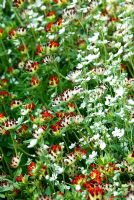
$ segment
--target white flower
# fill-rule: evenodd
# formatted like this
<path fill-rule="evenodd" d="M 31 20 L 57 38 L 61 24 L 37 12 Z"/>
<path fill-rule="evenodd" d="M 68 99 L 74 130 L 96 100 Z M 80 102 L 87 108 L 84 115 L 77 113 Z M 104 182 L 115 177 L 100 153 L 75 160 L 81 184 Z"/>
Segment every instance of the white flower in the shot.
<path fill-rule="evenodd" d="M 119 87 L 119 88 L 115 90 L 116 96 L 122 96 L 124 93 L 125 92 L 123 87 Z"/>
<path fill-rule="evenodd" d="M 37 125 L 35 124 L 33 124 L 33 129 L 36 129 L 37 127 Z"/>
<path fill-rule="evenodd" d="M 31 139 L 30 144 L 29 143 L 28 148 L 30 148 L 34 147 L 37 143 L 38 140 L 36 139 Z"/>
<path fill-rule="evenodd" d="M 69 147 L 69 149 L 73 149 L 76 145 L 76 141 L 75 143 L 72 143 Z"/>
<path fill-rule="evenodd" d="M 65 27 L 63 27 L 63 28 L 59 30 L 59 34 L 61 34 L 65 32 Z"/>
<path fill-rule="evenodd" d="M 91 138 L 95 140 L 99 139 L 100 135 L 98 134 L 95 135 Z"/>
<path fill-rule="evenodd" d="M 120 44 L 122 43 L 118 42 L 116 44 L 115 42 L 115 47 L 118 48 L 122 45 Z"/>
<path fill-rule="evenodd" d="M 86 159 L 86 164 L 88 165 L 94 162 L 97 155 L 97 152 L 95 151 L 93 151 L 92 154 L 89 155 L 88 159 Z"/>
<path fill-rule="evenodd" d="M 93 151 L 92 154 L 89 155 L 89 158 L 93 159 L 94 158 L 97 156 L 97 152 L 95 151 Z"/>
<path fill-rule="evenodd" d="M 43 149 L 46 150 L 50 147 L 47 145 L 43 145 Z"/>
<path fill-rule="evenodd" d="M 49 176 L 49 175 L 46 175 L 45 179 L 46 178 L 47 181 L 50 177 Z"/>
<path fill-rule="evenodd" d="M 53 172 L 52 177 L 50 177 L 50 181 L 55 181 L 57 178 L 57 174 L 54 174 Z"/>
<path fill-rule="evenodd" d="M 37 0 L 35 3 L 35 7 L 41 7 L 42 3 L 42 0 Z"/>
<path fill-rule="evenodd" d="M 81 188 L 81 186 L 80 185 L 76 185 L 76 189 L 78 192 Z"/>
<path fill-rule="evenodd" d="M 89 63 L 98 58 L 99 58 L 100 54 L 100 52 L 97 53 L 99 54 L 90 54 L 83 59 L 88 60 L 88 64 Z"/>
<path fill-rule="evenodd" d="M 115 195 L 113 196 L 118 196 L 120 194 L 116 191 L 115 190 L 113 194 Z"/>
<path fill-rule="evenodd" d="M 128 102 L 128 104 L 133 105 L 134 105 L 134 100 L 133 99 L 129 99 Z"/>
<path fill-rule="evenodd" d="M 106 143 L 103 141 L 101 140 L 99 141 L 100 147 L 101 148 L 99 149 L 104 150 L 106 146 Z"/>
<path fill-rule="evenodd" d="M 71 71 L 67 76 L 66 78 L 71 81 L 74 82 L 78 81 L 77 80 L 77 79 L 81 73 L 81 70 L 74 70 L 76 71 Z"/>
<path fill-rule="evenodd" d="M 38 134 L 42 134 L 44 132 L 43 128 L 40 128 L 37 130 Z"/>
<path fill-rule="evenodd" d="M 27 114 L 29 111 L 25 109 L 21 109 L 21 115 L 27 115 Z"/>
<path fill-rule="evenodd" d="M 91 42 L 96 42 L 97 41 L 100 34 L 98 33 L 99 32 L 95 33 L 93 37 L 91 37 L 88 39 L 90 43 Z"/>
<path fill-rule="evenodd" d="M 134 193 L 133 192 L 129 192 L 127 196 L 126 195 L 126 200 L 133 200 L 134 198 Z"/>
<path fill-rule="evenodd" d="M 64 170 L 64 168 L 59 166 L 55 164 L 54 165 L 54 169 L 57 175 L 60 174 L 62 174 Z"/>
<path fill-rule="evenodd" d="M 112 133 L 113 137 L 116 137 L 121 138 L 124 134 L 124 129 L 118 129 L 116 126 L 115 129 Z"/>
<path fill-rule="evenodd" d="M 82 63 L 78 63 L 77 67 L 75 68 L 79 69 L 83 68 L 84 65 Z"/>

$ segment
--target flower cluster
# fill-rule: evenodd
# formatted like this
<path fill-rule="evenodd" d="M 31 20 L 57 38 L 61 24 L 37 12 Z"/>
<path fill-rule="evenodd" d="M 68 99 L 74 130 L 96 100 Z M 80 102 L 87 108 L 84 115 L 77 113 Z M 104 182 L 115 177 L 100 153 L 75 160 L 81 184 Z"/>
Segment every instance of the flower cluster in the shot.
<path fill-rule="evenodd" d="M 121 200 L 134 199 L 134 151 L 133 147 L 134 119 L 134 58 L 133 33 L 134 29 L 133 18 L 134 5 L 132 0 L 63 0 L 4 0 L 0 5 L 0 108 L 0 199 L 33 200 Z"/>

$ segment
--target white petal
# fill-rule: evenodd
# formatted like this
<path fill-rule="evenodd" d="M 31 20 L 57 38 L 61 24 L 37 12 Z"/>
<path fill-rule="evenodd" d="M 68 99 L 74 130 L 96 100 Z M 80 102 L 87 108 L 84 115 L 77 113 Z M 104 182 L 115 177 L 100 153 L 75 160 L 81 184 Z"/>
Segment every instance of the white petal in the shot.
<path fill-rule="evenodd" d="M 28 148 L 30 148 L 34 147 L 37 143 L 37 139 L 33 139 L 30 141 L 30 145 L 29 143 Z"/>

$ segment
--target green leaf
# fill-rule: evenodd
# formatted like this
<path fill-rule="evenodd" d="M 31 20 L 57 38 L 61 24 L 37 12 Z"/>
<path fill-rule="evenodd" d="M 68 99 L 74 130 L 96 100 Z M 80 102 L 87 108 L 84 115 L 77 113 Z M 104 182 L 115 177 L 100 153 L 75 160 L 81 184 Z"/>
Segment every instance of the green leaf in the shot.
<path fill-rule="evenodd" d="M 0 194 L 0 198 L 5 198 L 5 195 L 4 194 Z"/>
<path fill-rule="evenodd" d="M 52 192 L 50 186 L 48 186 L 45 192 L 46 195 L 50 196 Z"/>

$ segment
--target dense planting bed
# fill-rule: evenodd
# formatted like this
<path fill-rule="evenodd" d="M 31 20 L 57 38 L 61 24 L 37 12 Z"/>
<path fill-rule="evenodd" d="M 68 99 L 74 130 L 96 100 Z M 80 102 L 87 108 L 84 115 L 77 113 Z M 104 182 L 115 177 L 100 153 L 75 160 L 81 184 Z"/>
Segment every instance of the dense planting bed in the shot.
<path fill-rule="evenodd" d="M 133 148 L 134 120 L 134 45 L 134 5 L 133 0 L 52 0 L 0 0 L 0 7 L 0 199 L 15 200 L 127 200 L 134 200 L 134 152 Z"/>

